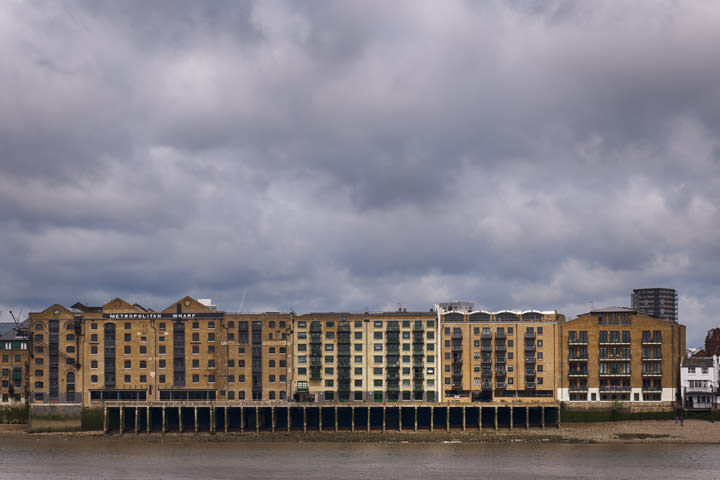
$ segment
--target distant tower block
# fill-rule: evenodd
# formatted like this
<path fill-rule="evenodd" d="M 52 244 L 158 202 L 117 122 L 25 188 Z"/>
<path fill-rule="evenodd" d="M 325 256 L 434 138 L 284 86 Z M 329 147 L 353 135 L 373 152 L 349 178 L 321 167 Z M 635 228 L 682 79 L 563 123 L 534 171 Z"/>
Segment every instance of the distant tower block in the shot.
<path fill-rule="evenodd" d="M 632 308 L 640 312 L 648 314 L 665 321 L 678 323 L 678 297 L 677 290 L 665 288 L 647 288 L 645 289 L 634 289 L 631 298 Z"/>

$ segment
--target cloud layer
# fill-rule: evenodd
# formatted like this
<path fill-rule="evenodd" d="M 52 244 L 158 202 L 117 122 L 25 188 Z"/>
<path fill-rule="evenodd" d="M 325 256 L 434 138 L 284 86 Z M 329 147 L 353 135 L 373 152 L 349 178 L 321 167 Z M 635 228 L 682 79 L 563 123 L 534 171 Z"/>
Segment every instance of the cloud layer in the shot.
<path fill-rule="evenodd" d="M 681 322 L 688 324 L 688 344 L 699 343 L 716 321 L 720 275 L 720 64 L 716 59 L 720 7 L 712 2 L 466 2 L 108 2 L 91 1 L 34 3 L 6 2 L 0 7 L 0 233 L 0 310 L 41 308 L 54 302 L 98 304 L 118 296 L 159 309 L 186 294 L 213 298 L 224 310 L 334 310 L 427 309 L 436 302 L 462 298 L 488 308 L 555 308 L 571 317 L 595 306 L 628 305 L 632 288 L 659 286 L 679 289 Z"/>

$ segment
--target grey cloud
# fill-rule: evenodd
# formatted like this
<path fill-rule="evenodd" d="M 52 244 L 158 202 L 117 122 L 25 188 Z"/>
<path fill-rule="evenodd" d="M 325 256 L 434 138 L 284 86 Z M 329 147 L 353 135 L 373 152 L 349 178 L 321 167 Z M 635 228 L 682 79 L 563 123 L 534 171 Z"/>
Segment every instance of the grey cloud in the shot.
<path fill-rule="evenodd" d="M 182 295 L 213 296 L 222 308 L 236 310 L 245 291 L 247 310 L 357 310 L 405 307 L 424 311 L 437 301 L 466 298 L 489 308 L 545 308 L 575 316 L 594 305 L 628 304 L 632 287 L 668 286 L 680 289 L 691 344 L 699 342 L 713 323 L 720 257 L 718 249 L 720 92 L 713 48 L 720 39 L 716 26 L 720 10 L 714 4 L 693 1 L 659 7 L 649 0 L 622 4 L 518 1 L 500 3 L 454 2 L 77 2 L 44 5 L 7 4 L 0 8 L 1 100 L 0 123 L 0 294 L 4 304 L 41 308 L 55 301 L 101 303 L 117 295 L 159 309 Z"/>

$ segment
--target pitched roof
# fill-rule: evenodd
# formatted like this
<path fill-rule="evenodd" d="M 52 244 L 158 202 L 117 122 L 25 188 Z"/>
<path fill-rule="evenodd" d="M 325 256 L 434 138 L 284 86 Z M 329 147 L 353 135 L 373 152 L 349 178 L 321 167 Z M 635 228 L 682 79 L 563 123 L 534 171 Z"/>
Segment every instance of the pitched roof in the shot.
<path fill-rule="evenodd" d="M 682 367 L 713 367 L 714 358 L 710 357 L 694 357 L 686 358 L 688 357 L 682 359 Z"/>

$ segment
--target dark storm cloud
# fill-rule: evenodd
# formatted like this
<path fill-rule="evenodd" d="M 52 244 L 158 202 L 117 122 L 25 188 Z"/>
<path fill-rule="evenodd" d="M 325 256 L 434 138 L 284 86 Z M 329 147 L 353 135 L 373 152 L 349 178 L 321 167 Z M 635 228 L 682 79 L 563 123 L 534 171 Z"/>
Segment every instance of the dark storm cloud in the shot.
<path fill-rule="evenodd" d="M 689 327 L 689 343 L 697 343 L 713 324 L 720 258 L 720 140 L 720 65 L 715 59 L 720 9 L 708 2 L 634 2 L 630 4 L 520 1 L 496 2 L 138 2 L 59 1 L 39 4 L 5 3 L 0 9 L 0 129 L 1 309 L 15 304 L 39 309 L 51 303 L 101 303 L 118 296 L 159 309 L 185 294 L 211 297 L 228 310 L 327 310 L 426 309 L 439 300 L 468 299 L 486 308 L 544 308 L 575 315 L 595 305 L 628 304 L 632 287 L 667 286 L 681 290 L 681 318 Z"/>

